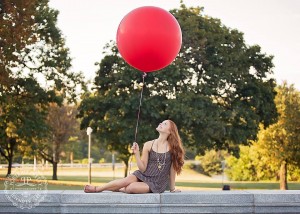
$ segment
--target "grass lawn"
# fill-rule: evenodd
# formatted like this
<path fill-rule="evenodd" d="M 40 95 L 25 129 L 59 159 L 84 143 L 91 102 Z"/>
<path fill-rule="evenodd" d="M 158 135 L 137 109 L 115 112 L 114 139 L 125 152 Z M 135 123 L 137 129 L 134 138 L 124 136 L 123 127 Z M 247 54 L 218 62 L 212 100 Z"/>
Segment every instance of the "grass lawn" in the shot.
<path fill-rule="evenodd" d="M 48 190 L 83 190 L 83 186 L 87 183 L 87 175 L 88 170 L 85 168 L 58 168 L 58 179 L 60 180 L 55 181 L 51 180 L 52 178 L 52 173 L 51 169 L 41 170 L 43 172 L 41 173 L 46 179 L 48 184 L 47 187 Z M 209 177 L 205 176 L 194 171 L 189 169 L 185 169 L 182 175 L 178 176 L 176 180 L 176 186 L 183 190 L 221 190 L 223 185 L 221 180 L 213 179 Z M 272 190 L 279 189 L 279 182 L 238 182 L 224 181 L 224 184 L 230 185 L 232 190 L 268 189 Z M 124 173 L 122 169 L 117 169 L 114 174 L 111 169 L 105 169 L 102 168 L 98 169 L 92 169 L 92 184 L 97 185 L 101 185 L 110 181 L 118 178 L 122 178 Z M 0 190 L 4 190 L 5 188 L 4 184 L 6 172 L 7 169 L 0 169 Z M 300 190 L 300 183 L 290 182 L 288 185 L 290 190 Z M 15 168 L 12 172 L 13 175 Z"/>
<path fill-rule="evenodd" d="M 233 190 L 255 190 L 253 189 L 278 190 L 279 188 L 279 183 L 267 182 L 226 182 L 223 184 L 230 185 L 232 191 Z M 194 188 L 203 188 L 214 189 L 214 188 L 219 190 L 222 189 L 222 183 L 205 183 L 197 182 L 199 183 L 185 182 L 176 182 L 176 186 L 180 188 L 182 187 L 187 188 L 187 187 Z M 294 183 L 289 183 L 288 186 L 290 190 L 300 190 L 300 183 L 296 183 L 292 182 Z"/>

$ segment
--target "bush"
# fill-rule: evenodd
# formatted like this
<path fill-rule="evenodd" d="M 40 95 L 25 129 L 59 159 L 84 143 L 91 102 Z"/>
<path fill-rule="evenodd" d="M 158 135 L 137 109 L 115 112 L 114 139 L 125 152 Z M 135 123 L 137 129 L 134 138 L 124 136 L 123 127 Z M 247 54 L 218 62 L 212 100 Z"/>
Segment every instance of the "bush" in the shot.
<path fill-rule="evenodd" d="M 83 158 L 85 159 L 82 159 L 81 163 L 84 164 L 88 164 L 89 163 L 88 158 Z"/>
<path fill-rule="evenodd" d="M 99 161 L 99 163 L 105 163 L 105 159 L 103 158 L 102 157 Z"/>
<path fill-rule="evenodd" d="M 204 156 L 197 156 L 196 155 L 195 160 L 199 160 L 200 162 L 201 167 L 204 172 L 203 174 L 210 175 L 210 176 L 220 174 L 222 173 L 222 166 L 221 161 L 223 161 L 228 154 L 226 151 L 221 151 L 209 150 L 211 151 L 206 151 Z"/>
<path fill-rule="evenodd" d="M 75 164 L 79 164 L 83 162 L 79 160 L 78 160 L 73 160 L 74 165 Z"/>

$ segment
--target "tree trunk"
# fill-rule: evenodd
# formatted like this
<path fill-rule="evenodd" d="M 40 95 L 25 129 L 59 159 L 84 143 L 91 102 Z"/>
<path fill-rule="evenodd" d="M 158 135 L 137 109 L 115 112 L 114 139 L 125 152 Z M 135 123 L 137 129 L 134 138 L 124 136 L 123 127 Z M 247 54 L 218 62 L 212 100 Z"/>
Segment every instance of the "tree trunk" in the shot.
<path fill-rule="evenodd" d="M 8 158 L 8 169 L 6 177 L 9 177 L 7 176 L 11 175 L 12 166 L 13 156 L 14 155 L 9 155 Z"/>
<path fill-rule="evenodd" d="M 53 154 L 52 153 L 53 157 L 53 173 L 52 180 L 58 180 L 57 175 L 57 167 L 59 160 L 59 143 L 53 142 L 53 152 L 52 150 Z"/>
<path fill-rule="evenodd" d="M 72 152 L 74 151 L 70 152 L 70 159 L 71 167 L 73 167 L 74 153 Z"/>
<path fill-rule="evenodd" d="M 288 189 L 287 178 L 287 163 L 286 161 L 282 161 L 280 169 L 280 190 L 286 190 Z"/>
<path fill-rule="evenodd" d="M 14 149 L 16 145 L 16 139 L 14 138 L 9 138 L 9 148 L 7 149 L 8 151 L 7 159 L 8 161 L 8 169 L 6 177 L 7 177 L 11 174 L 12 168 L 13 157 L 14 153 Z"/>
<path fill-rule="evenodd" d="M 123 162 L 125 163 L 125 166 L 124 177 L 127 177 L 128 173 L 128 160 Z"/>
<path fill-rule="evenodd" d="M 59 163 L 56 162 L 51 163 L 53 164 L 53 171 L 52 180 L 58 180 L 57 177 L 57 164 Z"/>

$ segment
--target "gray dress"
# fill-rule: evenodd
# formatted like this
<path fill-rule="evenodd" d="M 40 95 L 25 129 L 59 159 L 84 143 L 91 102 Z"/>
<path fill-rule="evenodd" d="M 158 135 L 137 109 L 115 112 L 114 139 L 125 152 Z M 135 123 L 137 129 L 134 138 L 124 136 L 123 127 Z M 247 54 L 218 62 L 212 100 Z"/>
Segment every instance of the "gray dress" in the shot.
<path fill-rule="evenodd" d="M 149 153 L 148 162 L 146 170 L 143 172 L 139 171 L 141 170 L 137 170 L 131 174 L 135 175 L 140 181 L 142 181 L 148 185 L 152 193 L 161 193 L 165 191 L 169 183 L 170 172 L 171 164 L 171 155 L 170 151 L 169 151 L 165 153 L 158 153 L 154 151 L 152 149 L 154 141 L 153 141 L 151 149 Z M 161 167 L 159 170 L 157 158 L 159 158 L 160 163 L 165 165 L 161 165 Z"/>

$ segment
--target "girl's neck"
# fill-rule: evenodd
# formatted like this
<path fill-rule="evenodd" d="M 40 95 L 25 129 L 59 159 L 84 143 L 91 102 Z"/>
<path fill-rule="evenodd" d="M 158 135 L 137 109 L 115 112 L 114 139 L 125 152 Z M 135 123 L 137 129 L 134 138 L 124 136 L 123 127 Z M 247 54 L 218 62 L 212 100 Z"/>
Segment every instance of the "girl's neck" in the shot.
<path fill-rule="evenodd" d="M 168 143 L 167 139 L 168 139 L 169 134 L 164 133 L 160 133 L 159 137 L 157 139 L 157 143 L 159 144 L 163 144 Z"/>

